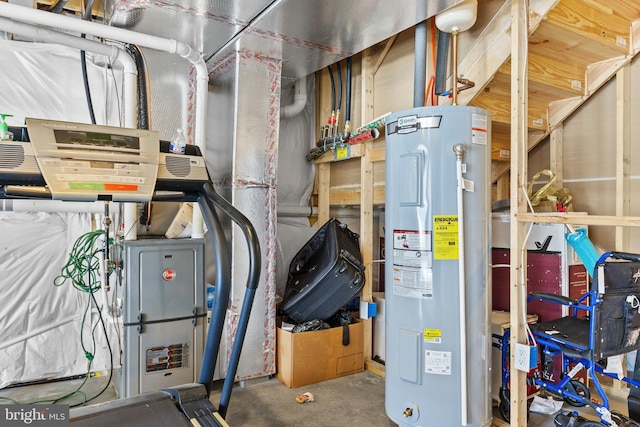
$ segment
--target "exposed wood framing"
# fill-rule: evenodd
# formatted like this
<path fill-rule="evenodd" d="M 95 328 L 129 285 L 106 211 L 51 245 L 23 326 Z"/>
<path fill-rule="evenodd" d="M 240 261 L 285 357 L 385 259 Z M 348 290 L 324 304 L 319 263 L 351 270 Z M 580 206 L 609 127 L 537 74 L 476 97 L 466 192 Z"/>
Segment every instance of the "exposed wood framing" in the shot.
<path fill-rule="evenodd" d="M 581 215 L 568 213 L 563 215 L 555 215 L 540 213 L 525 213 L 517 214 L 517 220 L 521 222 L 551 223 L 570 224 L 579 224 L 589 226 L 611 226 L 634 227 L 640 227 L 640 217 L 624 216 Z"/>
<path fill-rule="evenodd" d="M 318 165 L 317 173 L 318 177 L 318 222 L 322 224 L 326 223 L 330 217 L 330 178 L 331 168 L 330 163 L 323 163 Z"/>
<path fill-rule="evenodd" d="M 68 12 L 73 12 L 77 14 L 80 14 L 82 10 L 82 0 L 70 0 L 64 5 L 64 10 Z M 99 17 L 104 17 L 104 5 L 102 0 L 95 0 L 92 6 L 92 15 Z M 55 0 L 38 0 L 36 3 L 38 9 L 48 9 L 58 2 Z"/>
<path fill-rule="evenodd" d="M 564 178 L 563 155 L 563 127 L 561 124 L 551 132 L 550 139 L 550 168 L 556 175 L 556 183 L 562 187 Z"/>
<path fill-rule="evenodd" d="M 517 215 L 526 210 L 526 203 L 523 192 L 519 190 L 527 185 L 527 143 L 528 121 L 527 117 L 528 107 L 527 65 L 528 23 L 527 0 L 511 0 L 511 86 L 511 181 L 510 191 L 511 195 L 510 224 L 510 338 L 510 391 L 511 425 L 522 426 L 527 424 L 527 398 L 526 373 L 515 368 L 515 343 L 528 343 L 525 326 L 526 309 L 524 305 L 526 286 L 525 282 L 527 263 L 521 250 L 524 233 L 524 224 L 516 220 Z"/>
<path fill-rule="evenodd" d="M 616 200 L 616 216 L 625 216 L 630 214 L 630 162 L 631 140 L 630 130 L 628 125 L 631 119 L 630 104 L 629 93 L 630 95 L 630 66 L 626 65 L 617 72 L 616 77 Z M 629 251 L 629 232 L 628 228 L 620 227 L 616 227 L 615 245 L 616 251 Z"/>
<path fill-rule="evenodd" d="M 510 32 L 511 20 L 510 2 L 505 2 L 488 26 L 476 40 L 467 54 L 459 63 L 458 72 L 476 83 L 475 87 L 461 92 L 458 97 L 458 105 L 467 105 L 482 92 L 501 66 L 509 59 L 511 42 Z M 559 0 L 531 0 L 529 5 L 530 23 L 529 31 L 534 31 L 548 12 L 557 4 Z"/>

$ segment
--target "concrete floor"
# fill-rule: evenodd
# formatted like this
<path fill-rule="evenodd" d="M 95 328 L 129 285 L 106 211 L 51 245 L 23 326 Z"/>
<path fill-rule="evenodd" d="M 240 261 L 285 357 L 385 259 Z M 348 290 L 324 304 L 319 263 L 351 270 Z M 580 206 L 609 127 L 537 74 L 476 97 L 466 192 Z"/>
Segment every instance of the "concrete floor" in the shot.
<path fill-rule="evenodd" d="M 226 419 L 230 426 L 293 427 L 331 427 L 345 425 L 352 427 L 384 427 L 396 425 L 386 416 L 384 406 L 384 379 L 368 371 L 294 389 L 289 389 L 276 379 L 263 378 L 242 382 L 234 387 Z M 23 402 L 52 399 L 62 396 L 74 390 L 81 384 L 82 380 L 63 381 L 5 389 L 0 391 L 0 398 L 7 397 Z M 106 384 L 107 377 L 95 377 L 90 379 L 83 388 L 88 398 L 95 396 Z M 530 412 L 528 426 L 554 427 L 554 416 Z M 626 399 L 623 393 L 608 393 L 612 408 L 626 414 Z M 118 399 L 114 389 L 111 384 L 103 394 L 89 403 L 91 404 Z M 303 404 L 296 403 L 295 397 L 306 392 L 312 392 L 316 401 Z M 509 425 L 501 419 L 498 409 L 494 406 L 494 417 L 493 426 L 503 427 Z M 217 406 L 220 394 L 221 384 L 217 382 L 211 395 L 211 401 Z M 77 404 L 83 402 L 83 395 L 77 394 L 59 403 Z M 588 409 L 580 412 L 587 418 L 596 420 L 593 410 Z M 573 410 L 577 409 L 565 404 L 563 410 Z M 1 399 L 0 403 L 11 403 Z"/>

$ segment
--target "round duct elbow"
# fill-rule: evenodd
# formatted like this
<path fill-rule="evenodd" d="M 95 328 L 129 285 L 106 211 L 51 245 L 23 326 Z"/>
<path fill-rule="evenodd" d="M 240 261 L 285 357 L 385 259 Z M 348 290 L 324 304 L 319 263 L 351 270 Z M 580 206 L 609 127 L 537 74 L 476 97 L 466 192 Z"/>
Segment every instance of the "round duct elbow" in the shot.
<path fill-rule="evenodd" d="M 295 116 L 302 112 L 307 103 L 306 84 L 306 78 L 298 80 L 295 84 L 295 90 L 294 99 L 293 103 L 285 106 L 281 108 L 281 118 L 290 118 Z"/>

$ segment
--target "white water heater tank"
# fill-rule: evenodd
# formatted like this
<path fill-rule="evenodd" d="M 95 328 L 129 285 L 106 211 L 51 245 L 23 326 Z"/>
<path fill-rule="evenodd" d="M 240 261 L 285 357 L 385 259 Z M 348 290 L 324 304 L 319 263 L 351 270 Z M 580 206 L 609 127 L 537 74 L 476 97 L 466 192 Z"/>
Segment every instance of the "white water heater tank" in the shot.
<path fill-rule="evenodd" d="M 386 301 L 386 351 L 385 398 L 386 414 L 400 426 L 488 426 L 492 422 L 490 360 L 491 351 L 490 318 L 490 165 L 490 116 L 486 110 L 474 107 L 444 106 L 440 107 L 420 107 L 391 114 L 386 119 L 385 289 Z"/>

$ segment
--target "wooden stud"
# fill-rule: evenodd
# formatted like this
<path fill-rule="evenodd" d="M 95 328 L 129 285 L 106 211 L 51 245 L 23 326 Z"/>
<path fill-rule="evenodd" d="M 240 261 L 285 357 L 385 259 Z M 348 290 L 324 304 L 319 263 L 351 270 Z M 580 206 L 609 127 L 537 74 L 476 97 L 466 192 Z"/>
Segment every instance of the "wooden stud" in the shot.
<path fill-rule="evenodd" d="M 526 310 L 523 303 L 526 290 L 526 283 L 523 279 L 526 275 L 526 262 L 521 250 L 524 233 L 524 225 L 516 220 L 517 216 L 526 209 L 526 202 L 520 189 L 527 184 L 527 169 L 526 161 L 527 155 L 528 107 L 527 66 L 528 20 L 528 0 L 511 0 L 511 58 L 512 64 L 511 85 L 511 159 L 510 198 L 511 202 L 510 217 L 510 258 L 511 262 L 510 273 L 510 393 L 511 425 L 522 426 L 527 424 L 527 398 L 526 373 L 515 368 L 515 343 L 528 343 L 523 320 Z"/>
<path fill-rule="evenodd" d="M 563 175 L 564 171 L 563 164 L 563 125 L 560 125 L 552 130 L 550 136 L 550 168 L 556 175 L 557 179 L 556 181 L 558 185 L 563 186 Z"/>
<path fill-rule="evenodd" d="M 326 223 L 330 217 L 330 185 L 331 163 L 323 163 L 318 165 L 318 222 L 322 224 Z"/>
<path fill-rule="evenodd" d="M 627 64 L 617 72 L 616 77 L 616 199 L 616 216 L 625 216 L 629 214 L 630 210 L 630 163 L 631 141 L 630 128 L 629 124 L 631 119 L 630 96 L 631 76 L 630 65 Z M 624 252 L 629 250 L 630 237 L 628 228 L 616 227 L 615 236 L 615 250 Z"/>

